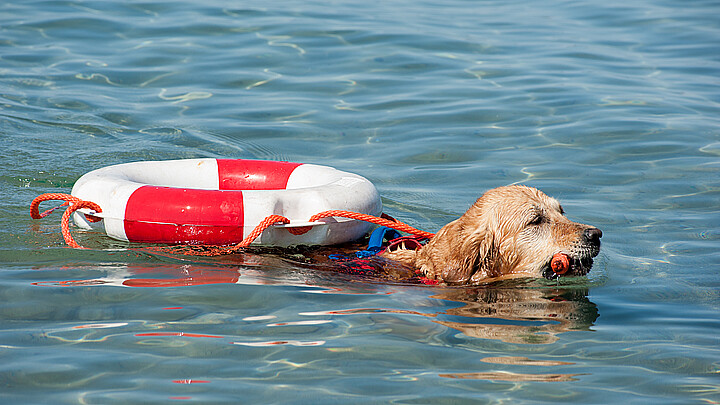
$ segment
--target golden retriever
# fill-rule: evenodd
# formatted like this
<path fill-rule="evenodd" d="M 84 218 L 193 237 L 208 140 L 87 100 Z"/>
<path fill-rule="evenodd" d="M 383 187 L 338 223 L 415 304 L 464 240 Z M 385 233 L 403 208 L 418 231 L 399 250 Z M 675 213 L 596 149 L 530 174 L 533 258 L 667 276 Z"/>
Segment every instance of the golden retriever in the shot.
<path fill-rule="evenodd" d="M 418 250 L 407 249 L 402 245 L 398 248 L 385 251 L 381 256 L 410 266 L 429 279 L 448 284 L 476 284 L 495 280 L 524 277 L 545 277 L 549 279 L 559 277 L 551 268 L 552 257 L 558 253 L 566 255 L 568 262 L 567 275 L 585 275 L 591 268 L 594 257 L 598 255 L 602 233 L 597 227 L 573 222 L 566 218 L 559 202 L 533 187 L 513 185 L 489 190 L 474 203 L 463 216 L 443 227 L 425 246 Z"/>

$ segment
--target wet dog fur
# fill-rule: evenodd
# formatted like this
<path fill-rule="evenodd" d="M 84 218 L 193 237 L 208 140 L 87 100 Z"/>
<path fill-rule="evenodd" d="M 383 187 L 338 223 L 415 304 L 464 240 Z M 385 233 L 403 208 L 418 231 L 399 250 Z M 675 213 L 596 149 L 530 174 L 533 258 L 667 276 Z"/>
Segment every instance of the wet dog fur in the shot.
<path fill-rule="evenodd" d="M 530 278 L 544 277 L 550 279 L 558 277 L 550 268 L 551 258 L 557 253 L 565 253 L 570 259 L 570 270 L 564 276 L 581 276 L 587 274 L 600 250 L 601 231 L 596 227 L 574 222 L 565 217 L 563 209 L 558 201 L 535 188 L 517 185 L 494 188 L 486 192 L 458 219 L 446 225 L 420 250 L 413 250 L 400 248 L 382 253 L 381 257 L 398 262 L 413 269 L 425 277 L 450 285 L 478 284 L 496 280 L 525 277 Z"/>

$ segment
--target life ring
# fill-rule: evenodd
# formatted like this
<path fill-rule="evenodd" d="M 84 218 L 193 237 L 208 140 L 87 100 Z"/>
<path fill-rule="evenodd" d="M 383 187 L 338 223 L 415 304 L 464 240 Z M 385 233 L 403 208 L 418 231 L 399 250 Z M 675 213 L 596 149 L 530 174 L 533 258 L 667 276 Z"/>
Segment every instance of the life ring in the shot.
<path fill-rule="evenodd" d="M 80 199 L 97 203 L 103 210 L 99 213 L 84 209 L 73 213 L 73 220 L 80 227 L 86 229 L 102 229 L 110 237 L 125 241 L 150 243 L 227 245 L 241 241 L 267 216 L 276 214 L 289 218 L 291 223 L 275 225 L 265 230 L 254 242 L 265 245 L 286 246 L 300 244 L 330 245 L 359 239 L 368 232 L 372 224 L 345 218 L 324 218 L 314 222 L 306 222 L 312 215 L 325 210 L 348 210 L 376 216 L 383 212 L 379 194 L 373 184 L 361 176 L 320 165 L 273 161 L 225 159 L 186 159 L 188 160 L 146 161 L 114 165 L 92 171 L 82 176 L 74 185 L 71 194 Z M 302 235 L 293 235 L 285 229 L 291 227 L 312 227 Z M 100 222 L 90 222 L 83 213 L 102 218 Z"/>

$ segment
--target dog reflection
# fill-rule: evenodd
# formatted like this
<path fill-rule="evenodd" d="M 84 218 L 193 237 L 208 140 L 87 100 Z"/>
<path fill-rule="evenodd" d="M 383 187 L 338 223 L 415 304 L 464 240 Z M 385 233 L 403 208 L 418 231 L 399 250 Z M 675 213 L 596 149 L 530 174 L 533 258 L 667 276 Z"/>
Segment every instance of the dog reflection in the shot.
<path fill-rule="evenodd" d="M 463 306 L 446 311 L 446 315 L 468 318 L 484 318 L 489 320 L 498 319 L 502 324 L 492 323 L 459 322 L 440 320 L 435 322 L 459 331 L 469 337 L 498 340 L 509 343 L 532 344 L 548 344 L 557 341 L 560 333 L 576 330 L 589 330 L 599 315 L 596 305 L 587 299 L 588 289 L 536 288 L 482 288 L 446 290 L 432 298 L 460 302 Z"/>

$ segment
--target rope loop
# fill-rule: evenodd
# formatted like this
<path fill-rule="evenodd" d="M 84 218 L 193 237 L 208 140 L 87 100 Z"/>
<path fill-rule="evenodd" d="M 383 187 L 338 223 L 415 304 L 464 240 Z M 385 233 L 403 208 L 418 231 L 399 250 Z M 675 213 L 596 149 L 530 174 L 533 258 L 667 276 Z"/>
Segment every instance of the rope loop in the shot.
<path fill-rule="evenodd" d="M 82 200 L 69 194 L 57 193 L 47 193 L 37 197 L 30 203 L 30 214 L 33 219 L 40 219 L 45 217 L 58 208 L 65 206 L 69 206 L 65 211 L 61 219 L 61 229 L 63 237 L 67 245 L 73 248 L 83 248 L 73 238 L 69 229 L 69 220 L 72 214 L 79 209 L 86 208 L 90 209 L 98 213 L 102 212 L 101 206 L 93 202 Z M 52 200 L 59 200 L 65 203 L 40 213 L 39 208 L 40 203 Z M 85 215 L 89 222 L 99 222 L 102 218 L 87 214 Z"/>

